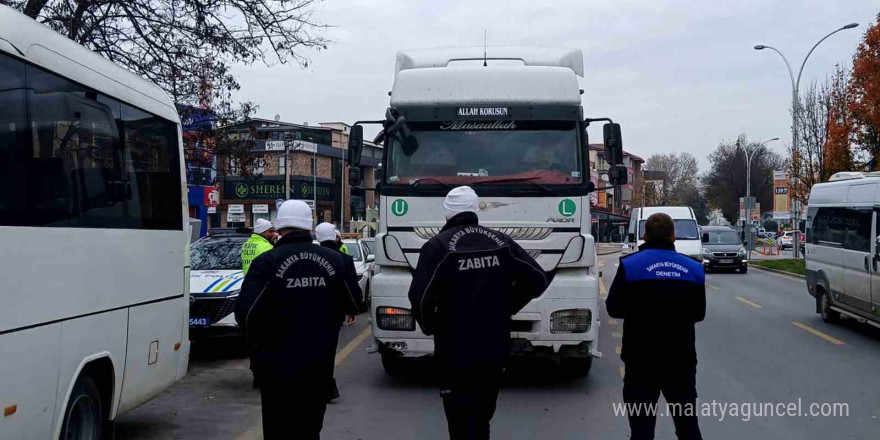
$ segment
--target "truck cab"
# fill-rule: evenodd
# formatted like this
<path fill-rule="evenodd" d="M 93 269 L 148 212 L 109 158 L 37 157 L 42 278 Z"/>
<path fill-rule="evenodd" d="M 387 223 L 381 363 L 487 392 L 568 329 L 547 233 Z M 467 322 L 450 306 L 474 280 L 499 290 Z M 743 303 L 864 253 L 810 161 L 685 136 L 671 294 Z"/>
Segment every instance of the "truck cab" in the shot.
<path fill-rule="evenodd" d="M 598 357 L 599 301 L 596 251 L 590 229 L 589 193 L 594 189 L 590 176 L 586 128 L 577 76 L 583 76 L 583 56 L 579 50 L 557 50 L 545 48 L 489 48 L 489 57 L 479 48 L 402 51 L 397 56 L 394 84 L 384 126 L 384 165 L 377 184 L 380 203 L 379 231 L 376 237 L 375 263 L 382 269 L 371 281 L 374 350 L 381 353 L 383 364 L 390 375 L 401 371 L 407 359 L 430 356 L 434 349 L 433 339 L 422 332 L 412 316 L 408 290 L 422 245 L 438 233 L 445 223 L 442 200 L 451 188 L 470 185 L 480 197 L 478 216 L 482 225 L 510 235 L 547 271 L 557 269 L 554 281 L 545 292 L 512 318 L 513 355 L 551 357 L 581 375 L 587 375 L 593 357 Z"/>

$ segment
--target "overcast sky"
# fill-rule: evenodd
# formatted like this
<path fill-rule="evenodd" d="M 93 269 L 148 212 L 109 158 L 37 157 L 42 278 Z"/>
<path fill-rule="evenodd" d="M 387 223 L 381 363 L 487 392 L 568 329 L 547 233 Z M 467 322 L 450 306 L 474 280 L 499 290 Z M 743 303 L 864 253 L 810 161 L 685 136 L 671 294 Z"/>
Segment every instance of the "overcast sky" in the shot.
<path fill-rule="evenodd" d="M 801 80 L 801 89 L 811 81 L 825 79 L 838 63 L 848 66 L 864 31 L 880 11 L 880 2 L 869 0 L 735 0 L 601 0 L 505 1 L 328 0 L 317 2 L 315 18 L 336 27 L 325 32 L 334 42 L 327 51 L 303 53 L 312 59 L 307 70 L 290 64 L 267 67 L 261 64 L 236 68 L 242 87 L 237 98 L 252 100 L 260 106 L 257 116 L 270 119 L 279 113 L 282 121 L 314 124 L 330 121 L 352 122 L 359 119 L 381 119 L 388 104 L 396 52 L 401 49 L 483 45 L 483 29 L 488 30 L 489 52 L 492 46 L 536 45 L 583 49 L 587 77 L 581 80 L 585 116 L 610 117 L 622 124 L 624 149 L 645 158 L 657 152 L 686 151 L 697 156 L 702 171 L 708 167 L 707 156 L 722 139 L 734 139 L 743 131 L 752 139 L 782 138 L 769 145 L 781 154 L 790 141 L 790 79 L 781 58 L 772 51 L 754 51 L 754 44 L 770 44 L 785 53 L 796 72 L 811 46 L 827 33 L 853 21 L 860 24 L 856 29 L 843 31 L 826 40 L 811 56 Z M 601 127 L 590 128 L 591 142 L 601 142 Z"/>

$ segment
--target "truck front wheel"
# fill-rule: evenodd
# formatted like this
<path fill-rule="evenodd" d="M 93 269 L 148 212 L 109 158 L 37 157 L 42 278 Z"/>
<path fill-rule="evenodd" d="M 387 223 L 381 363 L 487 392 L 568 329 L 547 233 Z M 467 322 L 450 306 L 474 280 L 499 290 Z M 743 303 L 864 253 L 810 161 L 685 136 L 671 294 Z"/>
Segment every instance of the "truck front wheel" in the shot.
<path fill-rule="evenodd" d="M 406 371 L 405 365 L 407 361 L 402 357 L 386 351 L 382 351 L 381 354 L 382 365 L 387 375 L 394 377 L 399 377 L 404 375 Z"/>
<path fill-rule="evenodd" d="M 592 364 L 593 356 L 588 356 L 584 358 L 565 358 L 561 359 L 561 366 L 563 374 L 569 377 L 587 377 L 590 371 Z"/>

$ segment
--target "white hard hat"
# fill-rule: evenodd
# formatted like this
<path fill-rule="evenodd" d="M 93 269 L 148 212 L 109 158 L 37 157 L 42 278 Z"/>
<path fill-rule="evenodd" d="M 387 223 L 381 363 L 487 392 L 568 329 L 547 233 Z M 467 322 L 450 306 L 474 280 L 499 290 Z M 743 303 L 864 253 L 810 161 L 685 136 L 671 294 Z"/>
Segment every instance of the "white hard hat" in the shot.
<path fill-rule="evenodd" d="M 316 237 L 317 241 L 321 242 L 326 241 L 330 241 L 334 240 L 338 232 L 337 233 L 336 227 L 331 223 L 325 222 L 318 225 L 315 230 L 316 232 Z"/>
<path fill-rule="evenodd" d="M 272 222 L 262 218 L 256 220 L 253 230 L 257 234 L 261 234 L 273 228 Z"/>
<path fill-rule="evenodd" d="M 300 200 L 287 200 L 279 207 L 275 221 L 275 228 L 279 230 L 289 228 L 296 228 L 311 231 L 312 227 L 312 212 L 310 207 L 304 202 Z"/>
<path fill-rule="evenodd" d="M 446 218 L 448 219 L 461 212 L 477 212 L 479 208 L 478 197 L 474 190 L 468 186 L 459 186 L 449 191 L 444 201 L 444 207 Z"/>

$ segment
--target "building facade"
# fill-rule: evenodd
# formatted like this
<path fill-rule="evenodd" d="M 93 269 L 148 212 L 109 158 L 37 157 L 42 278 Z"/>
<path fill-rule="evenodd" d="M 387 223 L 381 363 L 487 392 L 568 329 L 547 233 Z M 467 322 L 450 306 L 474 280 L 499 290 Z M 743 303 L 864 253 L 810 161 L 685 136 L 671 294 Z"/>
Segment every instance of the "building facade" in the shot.
<path fill-rule="evenodd" d="M 594 199 L 594 209 L 628 217 L 629 213 L 635 207 L 643 206 L 644 196 L 644 179 L 642 167 L 644 160 L 637 155 L 624 151 L 623 158 L 623 164 L 627 169 L 628 173 L 627 184 L 620 186 L 619 192 L 616 196 L 614 189 L 598 190 Z M 608 176 L 609 166 L 605 159 L 604 144 L 590 144 L 590 154 L 591 176 L 596 175 L 594 183 L 599 187 L 610 186 Z M 615 196 L 620 197 L 619 203 L 615 204 Z"/>
<path fill-rule="evenodd" d="M 221 174 L 219 178 L 220 200 L 215 212 L 210 219 L 210 227 L 251 227 L 258 218 L 274 220 L 276 216 L 276 200 L 288 198 L 285 169 L 290 177 L 289 198 L 303 200 L 313 206 L 315 222 L 331 222 L 347 230 L 352 219 L 357 220 L 366 218 L 366 208 L 376 206 L 374 171 L 382 157 L 382 147 L 369 143 L 365 146 L 361 168 L 363 179 L 362 186 L 351 188 L 348 179 L 347 149 L 350 125 L 342 123 L 328 123 L 315 126 L 260 119 L 252 119 L 231 128 L 233 138 L 249 142 L 251 159 L 246 166 L 240 166 L 234 158 L 222 158 Z"/>

